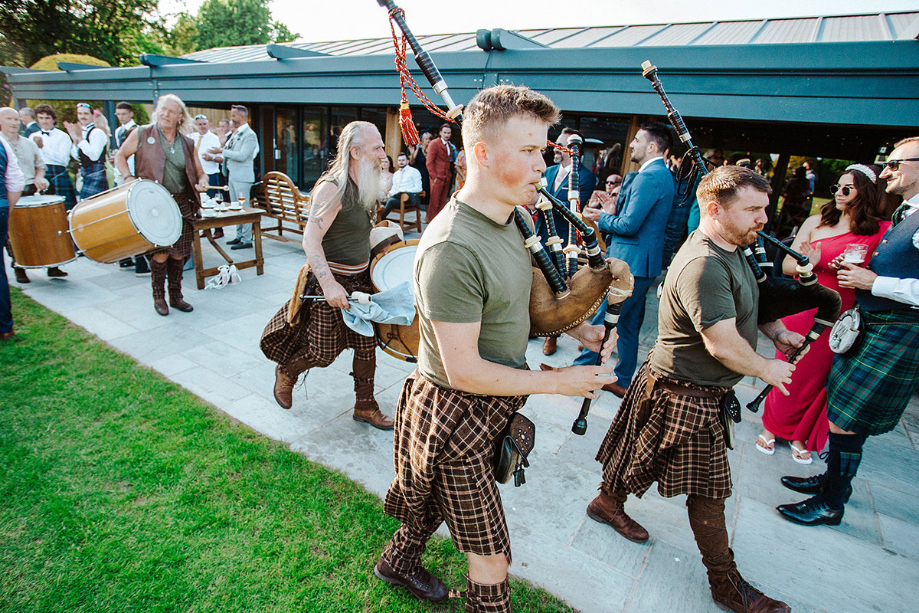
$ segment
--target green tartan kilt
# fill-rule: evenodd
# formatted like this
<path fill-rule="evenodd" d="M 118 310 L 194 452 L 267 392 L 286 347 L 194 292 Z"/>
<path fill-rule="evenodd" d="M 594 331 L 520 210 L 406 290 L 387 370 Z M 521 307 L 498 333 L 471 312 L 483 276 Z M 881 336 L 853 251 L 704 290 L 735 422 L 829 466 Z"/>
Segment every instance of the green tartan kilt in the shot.
<path fill-rule="evenodd" d="M 864 327 L 862 344 L 854 354 L 849 356 L 837 356 L 827 381 L 827 413 L 829 420 L 845 430 L 860 432 L 869 435 L 883 434 L 895 428 L 911 398 L 919 385 L 919 309 L 906 309 L 895 311 L 862 313 Z"/>

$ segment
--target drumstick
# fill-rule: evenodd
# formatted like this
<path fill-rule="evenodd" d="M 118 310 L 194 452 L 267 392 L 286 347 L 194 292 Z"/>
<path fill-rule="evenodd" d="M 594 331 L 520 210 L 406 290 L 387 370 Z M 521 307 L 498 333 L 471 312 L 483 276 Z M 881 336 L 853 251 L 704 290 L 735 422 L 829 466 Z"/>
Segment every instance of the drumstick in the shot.
<path fill-rule="evenodd" d="M 215 190 L 224 191 L 229 191 L 229 187 L 227 186 L 220 186 L 208 185 L 208 189 L 211 190 L 211 189 Z"/>
<path fill-rule="evenodd" d="M 356 302 L 360 304 L 368 304 L 372 302 L 370 294 L 363 292 L 355 291 L 347 298 L 349 302 Z M 300 298 L 304 300 L 310 300 L 325 301 L 327 297 L 323 296 L 301 295 Z"/>

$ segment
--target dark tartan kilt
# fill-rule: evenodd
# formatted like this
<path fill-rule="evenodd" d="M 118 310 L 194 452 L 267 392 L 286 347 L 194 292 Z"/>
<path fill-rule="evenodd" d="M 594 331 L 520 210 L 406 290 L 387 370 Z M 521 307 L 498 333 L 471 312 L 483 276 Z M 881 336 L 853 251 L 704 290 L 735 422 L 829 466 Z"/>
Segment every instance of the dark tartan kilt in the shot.
<path fill-rule="evenodd" d="M 306 356 L 311 367 L 327 367 L 348 347 L 360 354 L 373 355 L 377 346 L 375 337 L 365 337 L 353 331 L 345 325 L 340 309 L 329 305 L 324 301 L 304 301 L 303 312 L 295 325 L 287 323 L 288 302 L 275 314 L 263 331 L 260 343 L 261 350 L 268 359 L 283 365 L 295 358 Z M 355 291 L 372 293 L 369 269 L 359 274 L 349 276 L 332 273 L 334 277 L 349 294 Z M 322 295 L 322 289 L 311 274 L 306 287 L 315 286 L 312 295 Z"/>
<path fill-rule="evenodd" d="M 723 428 L 718 418 L 720 401 L 716 398 L 700 398 L 674 394 L 656 386 L 647 398 L 646 389 L 651 365 L 646 361 L 631 384 L 617 414 L 595 458 L 603 464 L 603 491 L 617 490 L 632 493 L 641 497 L 656 480 L 660 494 L 665 497 L 687 494 L 719 499 L 730 497 L 732 489 L 731 479 Z M 699 390 L 714 392 L 724 395 L 728 388 L 704 387 L 658 375 L 657 379 Z M 646 422 L 640 423 L 639 412 L 646 403 L 651 403 Z"/>
<path fill-rule="evenodd" d="M 76 205 L 76 195 L 73 183 L 65 167 L 57 165 L 47 165 L 46 178 L 49 181 L 50 187 L 49 193 L 59 196 L 64 197 L 65 209 L 69 211 Z"/>
<path fill-rule="evenodd" d="M 93 165 L 81 168 L 81 172 L 83 179 L 83 183 L 80 194 L 80 199 L 83 200 L 110 189 L 106 173 L 106 168 L 104 164 L 93 164 Z"/>
<path fill-rule="evenodd" d="M 432 525 L 431 518 L 446 520 L 457 551 L 488 556 L 503 553 L 511 560 L 510 538 L 492 465 L 497 439 L 511 415 L 524 406 L 527 396 L 498 397 L 470 394 L 438 386 L 416 370 L 405 380 L 396 410 L 393 447 L 395 476 L 385 497 L 384 512 L 421 531 Z"/>
<path fill-rule="evenodd" d="M 919 309 L 904 309 L 899 311 L 877 312 L 863 312 L 864 338 L 856 353 L 850 356 L 837 356 L 827 382 L 827 412 L 829 420 L 844 430 L 858 432 L 869 435 L 878 435 L 894 429 L 899 422 L 906 407 L 919 385 Z"/>

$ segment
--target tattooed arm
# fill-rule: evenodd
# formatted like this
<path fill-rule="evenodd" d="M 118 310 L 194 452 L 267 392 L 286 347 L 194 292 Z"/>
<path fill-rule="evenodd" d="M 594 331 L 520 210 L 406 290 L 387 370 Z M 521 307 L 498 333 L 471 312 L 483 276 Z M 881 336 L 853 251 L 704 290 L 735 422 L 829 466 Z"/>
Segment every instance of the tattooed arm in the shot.
<path fill-rule="evenodd" d="M 342 207 L 340 201 L 329 208 L 321 217 L 311 214 L 303 234 L 303 248 L 311 270 L 318 280 L 328 303 L 333 306 L 344 309 L 348 309 L 347 292 L 334 278 L 328 265 L 322 246 L 323 238 Z M 331 198 L 335 198 L 337 190 L 335 185 L 325 181 L 314 191 L 312 211 L 319 211 L 328 207 L 324 206 Z"/>

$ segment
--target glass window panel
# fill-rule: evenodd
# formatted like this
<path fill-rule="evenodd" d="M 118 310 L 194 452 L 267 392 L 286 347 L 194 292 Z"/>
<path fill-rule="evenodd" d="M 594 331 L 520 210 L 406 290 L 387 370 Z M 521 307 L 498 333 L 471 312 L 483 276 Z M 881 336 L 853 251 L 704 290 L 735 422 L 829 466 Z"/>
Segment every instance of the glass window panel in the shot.
<path fill-rule="evenodd" d="M 297 109 L 277 107 L 275 115 L 276 119 L 276 136 L 275 140 L 276 156 L 275 169 L 285 173 L 296 184 L 300 184 L 299 168 L 297 156 L 297 140 L 298 136 L 296 128 L 297 120 Z"/>
<path fill-rule="evenodd" d="M 303 174 L 302 181 L 299 185 L 306 190 L 311 189 L 327 166 L 328 154 L 328 143 L 329 129 L 327 123 L 327 107 L 305 107 L 303 111 Z"/>

